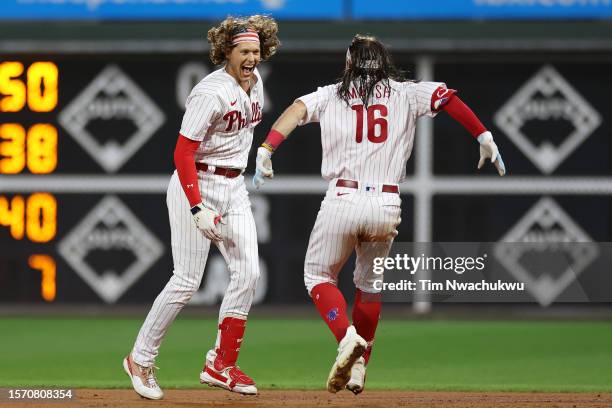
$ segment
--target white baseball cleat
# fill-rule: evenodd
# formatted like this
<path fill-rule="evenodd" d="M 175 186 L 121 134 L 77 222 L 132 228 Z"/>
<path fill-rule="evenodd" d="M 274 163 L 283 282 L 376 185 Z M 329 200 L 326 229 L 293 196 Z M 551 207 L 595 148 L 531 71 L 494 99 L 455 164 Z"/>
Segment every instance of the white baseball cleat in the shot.
<path fill-rule="evenodd" d="M 153 366 L 149 367 L 144 367 L 136 363 L 132 359 L 130 354 L 123 361 L 123 367 L 126 373 L 131 379 L 134 390 L 141 396 L 148 399 L 158 400 L 163 398 L 163 392 L 159 386 L 155 374 L 156 367 Z"/>
<path fill-rule="evenodd" d="M 242 372 L 238 366 L 231 366 L 225 367 L 219 366 L 215 366 L 216 354 L 214 350 L 209 350 L 206 356 L 206 360 L 204 369 L 200 374 L 200 383 L 214 387 L 218 387 L 233 392 L 239 393 L 245 395 L 257 395 L 258 391 L 253 380 L 249 376 Z"/>
<path fill-rule="evenodd" d="M 351 372 L 351 376 L 349 381 L 345 387 L 356 395 L 362 392 L 364 388 L 366 374 L 366 370 L 365 361 L 364 357 L 359 357 L 355 362 L 352 368 Z"/>
<path fill-rule="evenodd" d="M 327 384 L 328 392 L 335 393 L 345 388 L 351 377 L 352 368 L 355 363 L 364 353 L 367 347 L 367 342 L 360 336 L 356 332 L 355 328 L 351 324 L 348 328 L 344 338 L 340 341 L 338 349 L 338 355 L 328 377 Z"/>

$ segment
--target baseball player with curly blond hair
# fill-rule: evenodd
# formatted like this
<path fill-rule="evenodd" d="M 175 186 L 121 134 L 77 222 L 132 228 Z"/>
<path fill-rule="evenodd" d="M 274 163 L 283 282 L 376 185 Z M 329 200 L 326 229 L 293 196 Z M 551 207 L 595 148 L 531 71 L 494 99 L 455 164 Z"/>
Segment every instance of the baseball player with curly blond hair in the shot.
<path fill-rule="evenodd" d="M 334 393 L 346 388 L 357 394 L 364 390 L 366 373 L 381 309 L 380 294 L 373 283 L 381 277 L 372 272 L 373 258 L 387 256 L 400 223 L 401 203 L 399 184 L 405 177 L 405 167 L 412 150 L 416 121 L 419 116 L 434 116 L 443 110 L 465 127 L 480 143 L 480 169 L 488 158 L 503 177 L 506 169 L 491 134 L 452 89 L 448 89 L 444 83 L 405 81 L 396 70 L 386 47 L 374 37 L 356 35 L 346 53 L 345 69 L 340 83 L 318 88 L 316 92 L 298 98 L 277 120 L 257 153 L 256 172 L 253 182 L 257 188 L 268 178 L 273 177 L 271 155 L 297 126 L 313 122 L 320 122 L 322 150 L 322 175 L 330 183 L 312 231 L 305 260 L 304 277 L 307 290 L 319 312 L 338 342 L 338 353 L 327 380 L 327 390 Z M 354 249 L 357 255 L 354 279 L 356 295 L 352 313 L 352 326 L 348 319 L 346 301 L 337 287 L 338 274 Z"/>
<path fill-rule="evenodd" d="M 132 351 L 123 361 L 124 369 L 131 379 L 134 390 L 147 399 L 162 399 L 163 393 L 157 382 L 154 364 L 161 343 L 168 329 L 182 308 L 199 288 L 204 271 L 211 242 L 216 244 L 227 262 L 230 278 L 219 312 L 218 333 L 214 347 L 207 352 L 199 382 L 244 394 L 257 394 L 256 383 L 236 365 L 244 334 L 246 322 L 260 273 L 255 225 L 243 176 L 252 142 L 254 128 L 262 119 L 264 96 L 262 79 L 257 70 L 258 63 L 274 55 L 280 43 L 277 37 L 278 26 L 272 18 L 256 15 L 246 18 L 229 17 L 208 31 L 208 40 L 211 44 L 210 56 L 213 63 L 224 65 L 197 83 L 187 98 L 186 108 L 174 154 L 176 170 L 171 178 L 167 193 L 167 201 L 171 230 L 171 243 L 174 267 L 173 275 L 155 301 L 137 337 Z"/>

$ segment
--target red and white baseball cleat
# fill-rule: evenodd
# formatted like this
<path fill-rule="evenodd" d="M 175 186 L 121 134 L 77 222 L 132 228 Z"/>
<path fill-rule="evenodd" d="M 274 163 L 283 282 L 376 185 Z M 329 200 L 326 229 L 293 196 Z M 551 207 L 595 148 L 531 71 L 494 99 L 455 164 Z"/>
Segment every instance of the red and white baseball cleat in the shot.
<path fill-rule="evenodd" d="M 339 342 L 338 353 L 336 360 L 333 365 L 327 380 L 327 388 L 330 393 L 335 393 L 345 388 L 351 377 L 352 368 L 357 360 L 363 355 L 367 347 L 367 342 L 362 337 L 358 335 L 353 325 L 348 327 L 345 337 Z"/>
<path fill-rule="evenodd" d="M 153 366 L 149 367 L 145 367 L 138 364 L 133 361 L 130 354 L 123 361 L 123 367 L 126 373 L 131 379 L 134 390 L 141 396 L 148 399 L 158 400 L 163 398 L 163 392 L 159 386 L 155 374 L 156 367 Z"/>
<path fill-rule="evenodd" d="M 205 367 L 200 374 L 200 382 L 210 386 L 222 388 L 234 392 L 246 395 L 257 395 L 258 391 L 253 380 L 249 376 L 242 372 L 238 366 L 230 366 L 224 367 L 221 363 L 220 359 L 216 359 L 216 354 L 214 350 L 209 350 L 206 357 Z"/>
<path fill-rule="evenodd" d="M 351 371 L 351 376 L 349 381 L 345 387 L 356 395 L 362 392 L 364 388 L 365 384 L 366 372 L 365 360 L 362 356 L 355 361 Z"/>

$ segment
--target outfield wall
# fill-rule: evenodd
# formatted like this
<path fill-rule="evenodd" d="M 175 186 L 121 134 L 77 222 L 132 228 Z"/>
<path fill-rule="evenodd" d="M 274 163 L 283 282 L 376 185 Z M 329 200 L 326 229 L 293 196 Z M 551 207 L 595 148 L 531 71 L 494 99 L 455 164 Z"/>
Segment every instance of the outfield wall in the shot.
<path fill-rule="evenodd" d="M 17 196 L 26 204 L 46 206 L 48 196 L 56 202 L 56 234 L 44 236 L 45 214 L 39 226 L 41 237 L 29 232 L 27 213 L 21 239 L 11 224 L 1 230 L 0 243 L 2 249 L 0 299 L 6 302 L 42 302 L 41 281 L 42 267 L 31 260 L 33 254 L 49 255 L 56 265 L 54 302 L 149 302 L 162 287 L 172 271 L 164 194 L 172 168 L 172 152 L 183 109 L 182 102 L 194 83 L 213 69 L 199 53 L 181 52 L 159 54 L 124 52 L 116 53 L 35 55 L 12 53 L 2 59 L 23 64 L 25 70 L 37 62 L 53 63 L 59 71 L 59 94 L 56 106 L 49 112 L 33 112 L 27 103 L 19 112 L 1 112 L 2 122 L 16 124 L 27 130 L 40 123 L 51 125 L 58 133 L 57 165 L 49 174 L 33 174 L 28 163 L 18 174 L 3 174 L 0 185 L 3 201 L 12 204 Z M 477 145 L 463 129 L 443 114 L 433 121 L 426 119 L 419 129 L 415 148 L 402 189 L 403 211 L 398 241 L 455 241 L 488 242 L 504 240 L 550 242 L 561 240 L 590 242 L 611 241 L 610 198 L 612 191 L 607 93 L 611 60 L 606 53 L 507 53 L 500 56 L 478 53 L 416 55 L 398 52 L 395 61 L 415 79 L 443 81 L 456 89 L 494 133 L 510 174 L 501 180 L 490 169 L 476 173 Z M 276 178 L 261 192 L 251 192 L 258 232 L 263 275 L 256 302 L 279 303 L 307 301 L 302 282 L 303 256 L 325 186 L 318 173 L 321 157 L 318 126 L 312 125 L 298 130 L 275 158 Z M 267 90 L 264 120 L 256 132 L 255 141 L 261 140 L 276 117 L 294 98 L 336 80 L 343 65 L 343 51 L 311 53 L 287 51 L 261 67 Z M 192 302 L 205 305 L 219 300 L 226 281 L 222 257 L 212 252 L 203 286 Z M 36 194 L 44 193 L 43 204 L 28 200 Z M 352 284 L 347 270 L 342 285 L 347 290 Z M 562 275 L 549 274 L 552 283 Z M 252 173 L 252 159 L 246 173 Z"/>

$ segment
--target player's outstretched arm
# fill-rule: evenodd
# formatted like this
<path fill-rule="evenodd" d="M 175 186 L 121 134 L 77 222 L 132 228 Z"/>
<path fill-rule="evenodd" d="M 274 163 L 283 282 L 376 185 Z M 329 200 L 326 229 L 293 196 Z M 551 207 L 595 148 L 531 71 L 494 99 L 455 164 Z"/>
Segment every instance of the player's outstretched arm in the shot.
<path fill-rule="evenodd" d="M 478 164 L 478 169 L 482 168 L 487 158 L 490 159 L 491 163 L 495 166 L 500 176 L 504 176 L 506 172 L 506 168 L 498 148 L 493 139 L 491 132 L 487 130 L 471 109 L 453 92 L 441 108 L 449 114 L 454 119 L 467 129 L 478 141 L 480 145 L 480 158 Z"/>
<path fill-rule="evenodd" d="M 286 109 L 273 125 L 265 140 L 257 150 L 256 165 L 256 171 L 253 180 L 253 186 L 257 189 L 263 185 L 266 178 L 273 178 L 274 173 L 271 159 L 272 155 L 280 145 L 306 116 L 307 112 L 306 106 L 300 100 L 296 100 L 293 104 Z"/>
<path fill-rule="evenodd" d="M 287 138 L 291 132 L 295 129 L 300 122 L 306 118 L 307 110 L 306 106 L 301 100 L 297 100 L 285 110 L 272 126 L 272 130 L 277 131 L 284 135 L 285 138 Z"/>

